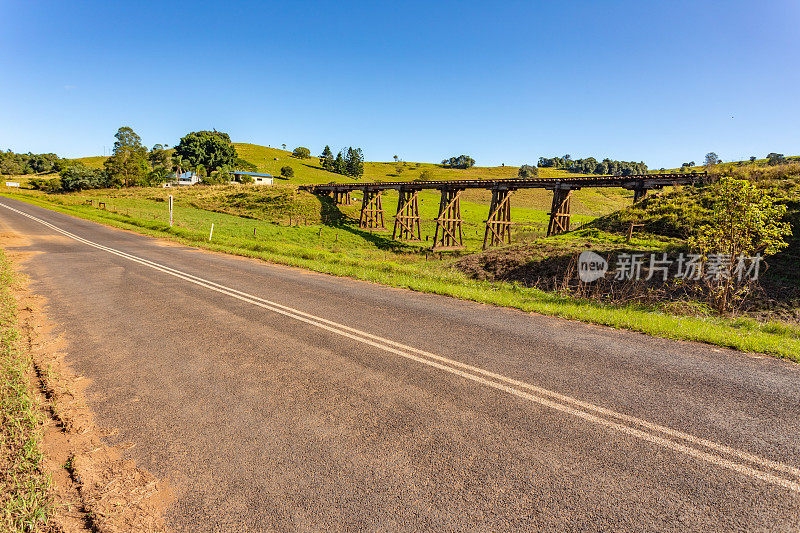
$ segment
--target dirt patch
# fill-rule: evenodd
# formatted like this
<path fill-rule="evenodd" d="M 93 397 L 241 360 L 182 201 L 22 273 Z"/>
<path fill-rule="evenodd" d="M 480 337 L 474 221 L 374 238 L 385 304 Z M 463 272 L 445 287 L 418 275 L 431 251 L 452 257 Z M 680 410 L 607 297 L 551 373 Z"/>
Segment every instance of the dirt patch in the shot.
<path fill-rule="evenodd" d="M 19 322 L 22 329 L 24 347 L 32 356 L 35 372 L 32 381 L 46 415 L 43 430 L 42 450 L 45 456 L 45 466 L 52 479 L 53 514 L 48 525 L 48 531 L 150 532 L 166 530 L 161 514 L 171 499 L 171 491 L 164 481 L 156 479 L 125 456 L 123 448 L 106 445 L 85 400 L 84 391 L 90 380 L 75 375 L 65 360 L 65 342 L 53 333 L 53 325 L 46 317 L 44 310 L 45 300 L 31 291 L 24 275 L 20 274 L 22 282 L 15 290 Z M 17 269 L 35 253 L 8 249 L 30 243 L 10 231 L 0 231 L 0 243 Z"/>

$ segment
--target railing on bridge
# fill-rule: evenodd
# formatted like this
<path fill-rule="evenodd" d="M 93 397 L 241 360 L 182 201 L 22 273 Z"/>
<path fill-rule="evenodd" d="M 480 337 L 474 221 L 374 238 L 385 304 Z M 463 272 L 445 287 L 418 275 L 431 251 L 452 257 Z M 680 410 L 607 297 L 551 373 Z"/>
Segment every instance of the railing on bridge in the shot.
<path fill-rule="evenodd" d="M 691 185 L 705 181 L 708 173 L 668 173 L 625 176 L 597 176 L 550 179 L 540 178 L 524 179 L 458 180 L 359 183 L 336 183 L 303 187 L 315 194 L 331 195 L 337 205 L 350 205 L 352 191 L 360 190 L 363 194 L 359 226 L 364 229 L 385 229 L 381 198 L 382 192 L 386 190 L 398 190 L 399 198 L 392 239 L 408 241 L 421 241 L 418 194 L 420 190 L 431 189 L 442 191 L 433 244 L 433 250 L 457 249 L 463 247 L 462 219 L 460 208 L 461 193 L 467 189 L 486 189 L 492 191 L 492 199 L 486 224 L 483 246 L 485 248 L 511 243 L 510 196 L 517 189 L 542 188 L 554 191 L 547 236 L 555 235 L 570 231 L 570 206 L 573 191 L 586 187 L 619 187 L 634 191 L 634 203 L 643 199 L 649 190 L 660 189 L 666 186 Z"/>

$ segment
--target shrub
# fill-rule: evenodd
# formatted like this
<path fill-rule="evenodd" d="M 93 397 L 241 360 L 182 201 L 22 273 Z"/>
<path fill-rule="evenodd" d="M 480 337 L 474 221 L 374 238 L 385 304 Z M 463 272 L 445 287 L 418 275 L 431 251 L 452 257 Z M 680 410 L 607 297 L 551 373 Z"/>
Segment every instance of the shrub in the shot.
<path fill-rule="evenodd" d="M 302 146 L 294 149 L 292 153 L 293 156 L 300 159 L 305 159 L 310 158 L 310 150 L 306 147 L 302 147 Z"/>
<path fill-rule="evenodd" d="M 215 185 L 226 184 L 230 179 L 230 170 L 227 165 L 223 165 L 223 166 L 207 175 L 203 175 L 198 170 L 198 175 L 202 176 L 201 177 L 201 183 L 207 185 Z"/>
<path fill-rule="evenodd" d="M 787 205 L 774 203 L 780 192 L 773 188 L 761 188 L 748 181 L 724 177 L 712 186 L 707 197 L 711 211 L 710 223 L 702 226 L 690 240 L 690 245 L 699 251 L 705 259 L 716 257 L 722 270 L 720 274 L 709 280 L 711 292 L 711 304 L 720 312 L 728 311 L 736 301 L 742 299 L 750 288 L 748 284 L 734 274 L 734 268 L 739 257 L 750 257 L 757 253 L 772 255 L 788 246 L 784 238 L 792 234 L 790 223 L 781 221 L 787 210 Z"/>
<path fill-rule="evenodd" d="M 289 178 L 294 177 L 294 171 L 292 167 L 290 166 L 283 166 L 280 170 L 281 176 Z"/>
<path fill-rule="evenodd" d="M 100 170 L 93 170 L 80 163 L 73 163 L 64 167 L 60 172 L 61 180 L 60 179 L 61 190 L 69 192 L 90 189 L 104 188 L 107 184 L 106 173 Z"/>
<path fill-rule="evenodd" d="M 421 172 L 419 176 L 415 181 L 432 181 L 434 178 L 433 173 L 428 169 L 426 169 Z"/>
<path fill-rule="evenodd" d="M 525 164 L 520 167 L 518 173 L 518 178 L 523 179 L 527 179 L 534 178 L 538 176 L 538 168 L 534 166 Z"/>
<path fill-rule="evenodd" d="M 61 180 L 58 178 L 47 179 L 43 178 L 31 178 L 28 182 L 31 187 L 35 189 L 50 193 L 57 192 L 61 191 Z"/>
<path fill-rule="evenodd" d="M 451 157 L 442 161 L 442 165 L 446 168 L 451 168 L 466 169 L 471 167 L 475 165 L 475 161 L 472 157 L 465 155 Z"/>

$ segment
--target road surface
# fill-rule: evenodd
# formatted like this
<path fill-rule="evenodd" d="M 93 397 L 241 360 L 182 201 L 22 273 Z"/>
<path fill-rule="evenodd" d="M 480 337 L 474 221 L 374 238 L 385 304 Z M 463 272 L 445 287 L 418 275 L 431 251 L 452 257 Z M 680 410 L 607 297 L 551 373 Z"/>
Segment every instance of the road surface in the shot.
<path fill-rule="evenodd" d="M 135 442 L 129 453 L 139 464 L 176 487 L 176 500 L 167 511 L 168 522 L 178 530 L 749 530 L 797 530 L 800 523 L 800 372 L 796 364 L 696 344 L 651 338 L 644 335 L 396 289 L 172 245 L 0 197 L 0 229 L 27 235 L 33 255 L 25 267 L 35 291 L 49 299 L 48 313 L 68 341 L 68 363 L 93 383 L 87 391 L 99 425 L 119 430 L 112 442 Z"/>

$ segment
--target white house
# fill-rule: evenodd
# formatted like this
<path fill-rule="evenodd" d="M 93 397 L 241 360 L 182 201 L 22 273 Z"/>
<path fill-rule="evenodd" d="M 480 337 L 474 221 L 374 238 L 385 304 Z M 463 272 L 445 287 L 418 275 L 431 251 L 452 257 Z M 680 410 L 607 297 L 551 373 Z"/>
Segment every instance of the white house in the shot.
<path fill-rule="evenodd" d="M 254 184 L 259 185 L 273 185 L 274 179 L 272 175 L 264 173 L 249 172 L 236 170 L 231 172 L 231 174 L 235 181 L 239 181 L 241 176 L 249 176 L 254 180 Z"/>
<path fill-rule="evenodd" d="M 177 173 L 177 171 L 170 181 L 163 184 L 163 187 L 182 186 L 188 186 L 193 185 L 199 182 L 200 178 L 195 172 L 191 171 L 186 171 L 188 172 Z"/>

